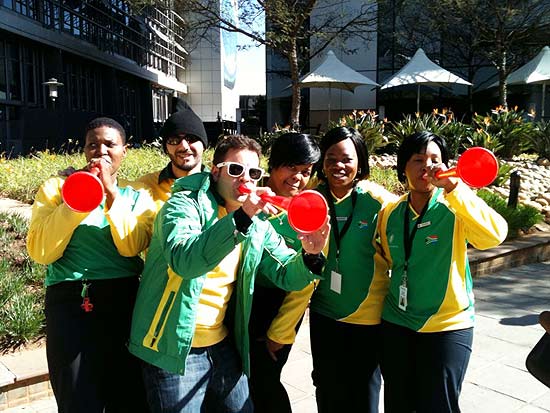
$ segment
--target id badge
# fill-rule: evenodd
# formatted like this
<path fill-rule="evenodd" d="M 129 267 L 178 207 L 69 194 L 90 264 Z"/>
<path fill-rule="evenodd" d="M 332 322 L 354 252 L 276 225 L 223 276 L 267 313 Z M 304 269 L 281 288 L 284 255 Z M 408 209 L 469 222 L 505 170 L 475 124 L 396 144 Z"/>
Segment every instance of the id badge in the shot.
<path fill-rule="evenodd" d="M 399 299 L 398 304 L 399 308 L 403 311 L 406 311 L 407 305 L 407 287 L 404 285 L 400 285 L 399 290 Z"/>
<path fill-rule="evenodd" d="M 335 271 L 331 271 L 330 288 L 330 289 L 338 294 L 342 294 L 341 293 L 342 275 L 339 273 Z"/>

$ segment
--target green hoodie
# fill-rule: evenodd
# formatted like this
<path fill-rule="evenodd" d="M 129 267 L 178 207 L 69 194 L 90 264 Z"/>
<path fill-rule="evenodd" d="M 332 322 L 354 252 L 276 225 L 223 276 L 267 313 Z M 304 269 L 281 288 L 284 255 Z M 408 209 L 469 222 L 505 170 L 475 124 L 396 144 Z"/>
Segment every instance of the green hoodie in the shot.
<path fill-rule="evenodd" d="M 283 238 L 277 234 L 270 223 L 255 216 L 245 235 L 236 229 L 233 212 L 218 220 L 218 206 L 224 203 L 211 188 L 210 174 L 203 172 L 175 180 L 172 197 L 166 202 L 157 216 L 134 311 L 129 348 L 130 352 L 149 363 L 173 373 L 184 374 L 186 358 L 190 350 L 195 328 L 197 306 L 206 274 L 220 263 L 238 244 L 242 245 L 236 283 L 226 318 L 231 317 L 233 321 L 233 337 L 243 363 L 243 371 L 249 374 L 249 346 L 248 327 L 255 275 L 259 272 L 267 275 L 277 286 L 286 290 L 300 290 L 317 277 L 304 264 L 301 254 L 286 246 Z"/>

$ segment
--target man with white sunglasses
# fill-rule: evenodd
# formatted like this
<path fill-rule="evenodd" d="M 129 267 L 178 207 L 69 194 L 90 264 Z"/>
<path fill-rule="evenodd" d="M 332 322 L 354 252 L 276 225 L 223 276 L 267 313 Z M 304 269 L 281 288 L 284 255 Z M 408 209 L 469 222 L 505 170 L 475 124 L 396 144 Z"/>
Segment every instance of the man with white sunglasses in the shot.
<path fill-rule="evenodd" d="M 276 213 L 278 209 L 261 198 L 262 194 L 275 195 L 269 188 L 254 187 L 264 172 L 259 166 L 261 149 L 256 141 L 240 135 L 226 137 L 216 146 L 211 173 L 201 172 L 176 180 L 172 195 L 158 214 L 135 306 L 129 348 L 132 353 L 143 360 L 143 373 L 151 412 L 252 412 L 253 408 L 248 389 L 249 355 L 248 321 L 250 316 L 254 279 L 260 271 L 279 287 L 288 290 L 300 290 L 321 274 L 325 259 L 321 252 L 327 241 L 330 230 L 328 220 L 318 232 L 298 235 L 303 247 L 297 251 L 287 247 L 282 237 L 277 234 L 270 223 L 257 217 L 259 212 Z M 249 194 L 242 194 L 241 185 L 251 190 Z"/>

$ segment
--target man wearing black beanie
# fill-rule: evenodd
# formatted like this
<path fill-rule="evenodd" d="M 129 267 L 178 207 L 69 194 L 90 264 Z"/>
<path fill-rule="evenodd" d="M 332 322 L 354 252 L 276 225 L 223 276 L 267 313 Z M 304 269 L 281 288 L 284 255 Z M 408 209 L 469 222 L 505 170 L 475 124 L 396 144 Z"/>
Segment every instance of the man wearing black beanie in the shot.
<path fill-rule="evenodd" d="M 147 174 L 138 179 L 149 187 L 159 210 L 171 195 L 171 187 L 176 179 L 195 173 L 200 172 L 204 169 L 202 162 L 202 155 L 208 144 L 208 138 L 202 121 L 186 102 L 178 98 L 175 112 L 166 120 L 160 131 L 163 149 L 170 159 L 170 163 L 162 170 Z"/>

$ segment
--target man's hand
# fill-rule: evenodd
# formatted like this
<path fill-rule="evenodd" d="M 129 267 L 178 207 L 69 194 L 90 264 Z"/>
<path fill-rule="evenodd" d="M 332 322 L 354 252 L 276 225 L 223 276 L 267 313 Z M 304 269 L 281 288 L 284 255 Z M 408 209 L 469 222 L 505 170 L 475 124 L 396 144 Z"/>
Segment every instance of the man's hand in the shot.
<path fill-rule="evenodd" d="M 266 187 L 256 187 L 246 198 L 242 206 L 243 211 L 251 218 L 260 212 L 263 212 L 269 214 L 275 214 L 280 211 L 268 201 L 261 198 L 261 195 L 265 195 L 274 196 L 275 194 L 270 188 Z"/>

